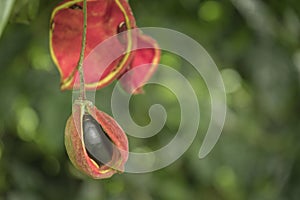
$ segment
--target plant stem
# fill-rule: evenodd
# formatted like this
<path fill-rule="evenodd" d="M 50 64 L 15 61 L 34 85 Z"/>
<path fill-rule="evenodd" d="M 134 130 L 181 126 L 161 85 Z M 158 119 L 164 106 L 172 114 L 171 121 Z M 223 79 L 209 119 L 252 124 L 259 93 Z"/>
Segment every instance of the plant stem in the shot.
<path fill-rule="evenodd" d="M 83 0 L 83 25 L 82 42 L 82 46 L 80 54 L 80 57 L 78 63 L 78 68 L 80 79 L 80 96 L 82 100 L 84 100 L 86 99 L 85 82 L 83 67 L 84 55 L 86 43 L 87 24 L 87 0 Z"/>

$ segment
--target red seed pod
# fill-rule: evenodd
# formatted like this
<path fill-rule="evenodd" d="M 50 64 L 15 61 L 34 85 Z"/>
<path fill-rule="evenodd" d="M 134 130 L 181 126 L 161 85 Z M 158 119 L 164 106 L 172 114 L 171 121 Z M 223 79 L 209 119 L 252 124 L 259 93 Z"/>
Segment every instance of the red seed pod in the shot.
<path fill-rule="evenodd" d="M 85 89 L 90 90 L 99 89 L 104 87 L 121 77 L 128 71 L 142 65 L 147 64 L 147 68 L 132 73 L 121 81 L 121 84 L 127 92 L 136 94 L 142 92 L 142 88 L 135 89 L 137 85 L 142 85 L 149 80 L 152 75 L 156 70 L 160 59 L 160 50 L 158 45 L 155 40 L 139 31 L 132 32 L 137 26 L 129 4 L 127 0 L 87 0 L 87 30 L 86 39 L 85 58 L 92 52 L 99 60 L 93 60 L 93 64 L 84 69 L 85 79 Z M 83 0 L 64 0 L 55 7 L 51 15 L 50 42 L 50 50 L 52 58 L 60 73 L 61 79 L 61 90 L 71 90 L 80 86 L 74 81 L 79 72 L 77 66 L 82 46 L 83 16 Z M 111 55 L 121 55 L 108 66 L 102 65 L 101 61 L 110 56 L 105 54 L 106 51 Z M 99 44 L 107 40 L 111 38 L 110 49 L 105 49 L 105 53 L 100 49 L 95 50 Z M 124 35 L 119 35 L 117 40 L 111 39 L 115 35 L 123 32 L 127 30 L 132 30 Z M 133 50 L 136 45 L 137 50 Z M 104 72 L 102 73 L 94 73 L 96 72 Z"/>
<path fill-rule="evenodd" d="M 65 144 L 67 152 L 71 161 L 75 167 L 85 174 L 93 178 L 98 179 L 109 178 L 115 173 L 124 171 L 124 166 L 128 158 L 128 141 L 126 135 L 122 129 L 113 118 L 98 109 L 89 101 L 81 101 L 77 100 L 73 106 L 73 112 L 67 122 L 65 132 Z"/>

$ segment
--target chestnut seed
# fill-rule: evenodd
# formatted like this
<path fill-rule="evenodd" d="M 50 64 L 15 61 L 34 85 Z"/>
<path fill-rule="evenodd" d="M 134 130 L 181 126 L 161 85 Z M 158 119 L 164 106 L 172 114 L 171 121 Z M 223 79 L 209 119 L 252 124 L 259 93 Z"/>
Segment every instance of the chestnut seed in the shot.
<path fill-rule="evenodd" d="M 98 122 L 89 114 L 84 114 L 83 117 L 83 135 L 85 147 L 90 158 L 94 160 L 99 166 L 104 165 L 112 160 L 113 152 L 113 144 Z"/>

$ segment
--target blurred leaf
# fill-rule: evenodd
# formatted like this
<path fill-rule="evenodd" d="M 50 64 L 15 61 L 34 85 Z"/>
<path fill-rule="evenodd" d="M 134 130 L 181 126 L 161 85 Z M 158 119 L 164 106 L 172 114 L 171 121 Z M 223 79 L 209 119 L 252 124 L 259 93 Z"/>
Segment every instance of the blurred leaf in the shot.
<path fill-rule="evenodd" d="M 15 0 L 7 0 L 5 1 L 1 1 L 0 4 L 0 38 L 5 27 L 9 16 Z"/>
<path fill-rule="evenodd" d="M 39 6 L 39 0 L 21 0 L 17 1 L 14 7 L 12 13 L 10 21 L 18 23 L 28 24 L 33 20 L 36 18 L 38 12 Z"/>

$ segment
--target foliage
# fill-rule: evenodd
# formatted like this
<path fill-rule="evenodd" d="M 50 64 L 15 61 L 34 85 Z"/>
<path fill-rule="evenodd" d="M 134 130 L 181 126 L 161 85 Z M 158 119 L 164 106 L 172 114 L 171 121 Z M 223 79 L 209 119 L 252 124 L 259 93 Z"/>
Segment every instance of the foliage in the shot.
<path fill-rule="evenodd" d="M 14 200 L 59 199 L 84 199 L 88 200 L 109 199 L 231 199 L 298 199 L 300 183 L 299 119 L 300 99 L 300 36 L 300 1 L 257 0 L 253 1 L 227 0 L 218 1 L 194 0 L 130 0 L 139 27 L 154 26 L 170 28 L 184 33 L 196 39 L 210 54 L 216 62 L 223 76 L 227 92 L 228 110 L 226 123 L 221 138 L 209 156 L 202 160 L 197 158 L 198 151 L 210 118 L 209 109 L 209 94 L 202 79 L 186 61 L 168 52 L 163 52 L 162 63 L 174 67 L 187 77 L 197 92 L 201 114 L 201 118 L 199 134 L 193 144 L 183 157 L 170 166 L 156 172 L 144 174 L 127 174 L 117 175 L 107 180 L 95 181 L 81 176 L 71 165 L 64 148 L 63 135 L 66 121 L 71 112 L 71 92 L 60 92 L 59 87 L 59 75 L 50 57 L 48 41 L 49 21 L 51 12 L 59 0 L 28 1 L 18 0 L 14 5 L 7 24 L 0 38 L 0 82 L 1 86 L 0 123 L 0 199 Z M 154 137 L 146 140 L 129 137 L 130 149 L 134 151 L 147 151 L 161 147 L 173 138 L 180 121 L 180 108 L 174 95 L 165 88 L 151 85 L 145 87 L 146 94 L 133 97 L 131 101 L 131 113 L 136 122 L 141 125 L 149 124 L 148 109 L 153 103 L 160 103 L 167 109 L 168 117 L 166 125 L 161 132 Z M 101 98 L 110 96 L 113 84 L 97 92 L 97 107 L 110 114 L 110 98 Z M 37 2 L 29 6 L 28 2 Z M 1 27 L 3 18 L 1 14 Z"/>
<path fill-rule="evenodd" d="M 14 0 L 9 0 L 7 1 L 1 1 L 0 5 L 1 11 L 0 9 L 1 13 L 0 11 L 1 14 L 0 19 L 0 37 L 6 24 L 10 14 L 10 12 L 14 4 Z"/>

